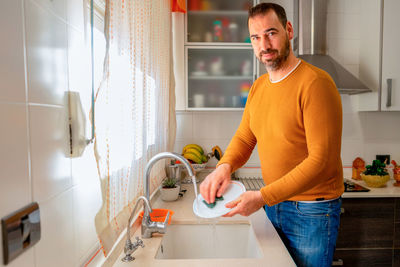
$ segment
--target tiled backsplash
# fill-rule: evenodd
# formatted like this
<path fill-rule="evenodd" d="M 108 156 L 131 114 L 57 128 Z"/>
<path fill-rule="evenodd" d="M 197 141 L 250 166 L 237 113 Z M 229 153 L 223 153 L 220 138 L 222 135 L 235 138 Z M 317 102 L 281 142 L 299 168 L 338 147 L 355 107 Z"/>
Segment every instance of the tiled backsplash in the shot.
<path fill-rule="evenodd" d="M 357 101 L 350 96 L 342 95 L 343 112 L 342 151 L 341 155 L 344 166 L 351 166 L 353 159 L 360 156 L 369 163 L 374 159 L 376 154 L 390 154 L 394 160 L 400 161 L 400 112 L 357 112 L 355 106 Z M 175 148 L 175 152 L 180 152 L 185 144 L 192 143 L 200 144 L 208 153 L 214 145 L 219 145 L 223 151 L 226 149 L 240 122 L 242 112 L 238 111 L 230 112 L 220 112 L 216 111 L 212 112 L 187 112 L 179 111 L 177 114 L 177 132 Z M 245 167 L 255 167 L 260 166 L 257 150 L 256 148 Z M 209 166 L 215 166 L 216 162 L 214 158 L 210 161 Z"/>

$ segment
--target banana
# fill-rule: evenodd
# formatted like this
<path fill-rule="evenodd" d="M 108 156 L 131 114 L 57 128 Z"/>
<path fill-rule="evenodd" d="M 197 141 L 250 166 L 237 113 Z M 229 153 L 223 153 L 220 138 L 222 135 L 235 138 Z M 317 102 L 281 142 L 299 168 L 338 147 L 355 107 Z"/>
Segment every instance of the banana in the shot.
<path fill-rule="evenodd" d="M 202 164 L 202 162 L 201 158 L 197 157 L 198 156 L 190 152 L 186 152 L 188 153 L 184 153 L 183 156 L 187 159 L 191 160 L 197 164 Z"/>
<path fill-rule="evenodd" d="M 201 153 L 199 154 L 204 154 L 204 151 L 201 146 L 200 146 L 196 144 L 189 144 L 185 146 L 182 151 L 182 153 L 183 155 L 186 151 L 187 150 L 191 148 L 193 148 L 199 151 Z"/>
<path fill-rule="evenodd" d="M 197 149 L 193 148 L 188 148 L 190 149 L 185 150 L 184 154 L 189 153 L 191 153 L 195 155 L 200 159 L 202 159 L 202 155 L 204 155 L 200 153 Z"/>
<path fill-rule="evenodd" d="M 203 154 L 201 160 L 202 158 L 202 162 L 205 163 L 209 160 L 208 159 L 207 156 Z"/>
<path fill-rule="evenodd" d="M 219 160 L 222 158 L 223 154 L 221 148 L 219 146 L 215 146 L 212 148 L 212 152 L 216 159 Z"/>

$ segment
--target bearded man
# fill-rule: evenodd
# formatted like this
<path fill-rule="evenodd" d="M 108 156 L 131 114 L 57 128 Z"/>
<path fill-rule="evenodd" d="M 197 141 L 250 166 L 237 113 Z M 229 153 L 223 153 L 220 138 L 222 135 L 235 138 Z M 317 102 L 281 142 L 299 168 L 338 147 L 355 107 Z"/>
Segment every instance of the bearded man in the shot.
<path fill-rule="evenodd" d="M 264 64 L 267 72 L 254 82 L 250 91 L 241 122 L 224 155 L 213 172 L 209 174 L 200 186 L 200 193 L 208 203 L 213 203 L 216 196 L 222 196 L 231 180 L 230 175 L 247 162 L 257 143 L 263 179 L 266 186 L 259 191 L 249 191 L 244 193 L 237 199 L 225 205 L 232 210 L 224 216 L 233 216 L 237 214 L 248 216 L 263 207 L 267 215 L 282 239 L 291 255 L 298 266 L 331 266 L 338 231 L 341 202 L 341 196 L 344 190 L 341 157 L 342 111 L 340 95 L 331 77 L 324 71 L 296 57 L 293 52 L 290 41 L 294 35 L 292 24 L 287 20 L 285 11 L 281 6 L 271 3 L 262 3 L 249 9 L 248 26 L 253 50 L 259 61 Z"/>

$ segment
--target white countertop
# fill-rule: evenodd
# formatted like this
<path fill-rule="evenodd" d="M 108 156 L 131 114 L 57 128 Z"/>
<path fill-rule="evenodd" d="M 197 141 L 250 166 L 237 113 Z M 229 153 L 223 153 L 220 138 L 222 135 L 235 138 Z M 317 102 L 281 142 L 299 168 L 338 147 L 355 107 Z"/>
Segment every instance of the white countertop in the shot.
<path fill-rule="evenodd" d="M 347 179 L 352 181 L 353 182 L 369 189 L 371 190 L 368 192 L 347 192 L 343 193 L 342 197 L 345 198 L 366 198 L 387 197 L 400 197 L 400 187 L 396 187 L 392 185 L 395 183 L 395 180 L 391 179 L 387 182 L 386 186 L 379 188 L 374 188 L 368 187 L 364 181 L 360 180 L 355 180 L 351 178 L 347 178 Z"/>
<path fill-rule="evenodd" d="M 166 266 L 188 266 L 192 267 L 201 266 L 214 267 L 249 266 L 264 266 L 285 267 L 296 266 L 291 257 L 265 213 L 263 209 L 262 209 L 248 217 L 237 215 L 232 218 L 225 218 L 221 217 L 218 223 L 224 223 L 228 222 L 235 223 L 246 222 L 252 225 L 259 244 L 263 254 L 263 258 L 258 258 L 254 259 L 248 258 L 224 259 L 181 259 L 177 260 L 155 259 L 156 252 L 160 245 L 163 236 L 156 236 L 149 239 L 143 239 L 146 248 L 139 248 L 131 255 L 136 258 L 133 262 L 125 263 L 121 261 L 124 254 L 122 253 L 116 261 L 113 266 L 121 267 L 134 266 Z M 172 209 L 175 213 L 172 217 L 172 224 L 198 223 L 197 217 L 193 214 L 192 205 L 194 198 L 193 185 L 182 185 L 187 191 L 181 199 L 173 202 L 165 202 L 160 199 L 156 199 L 153 208 Z M 132 235 L 135 236 L 140 236 L 140 228 Z"/>

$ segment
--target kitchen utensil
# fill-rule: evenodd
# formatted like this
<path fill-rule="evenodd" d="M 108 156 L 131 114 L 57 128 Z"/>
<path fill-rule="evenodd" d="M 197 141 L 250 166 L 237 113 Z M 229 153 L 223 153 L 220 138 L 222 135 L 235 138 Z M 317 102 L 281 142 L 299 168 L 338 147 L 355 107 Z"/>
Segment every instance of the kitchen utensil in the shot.
<path fill-rule="evenodd" d="M 212 208 L 207 207 L 207 205 L 203 202 L 204 198 L 199 194 L 193 203 L 193 210 L 196 215 L 203 218 L 216 218 L 228 213 L 231 209 L 225 207 L 225 204 L 229 203 L 237 198 L 246 191 L 245 186 L 241 183 L 237 181 L 231 181 L 231 182 L 227 189 L 223 195 L 224 200 L 217 201 L 215 206 Z"/>

